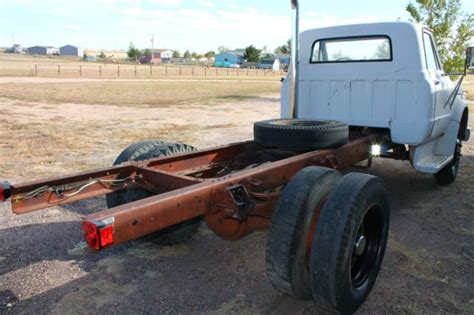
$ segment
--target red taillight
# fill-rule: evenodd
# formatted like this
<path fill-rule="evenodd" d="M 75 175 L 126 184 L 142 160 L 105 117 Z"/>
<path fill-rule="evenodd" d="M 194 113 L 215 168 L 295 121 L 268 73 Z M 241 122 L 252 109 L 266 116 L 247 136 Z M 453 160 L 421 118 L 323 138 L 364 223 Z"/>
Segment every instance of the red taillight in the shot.
<path fill-rule="evenodd" d="M 99 229 L 101 247 L 105 247 L 109 245 L 113 244 L 113 229 L 112 224 L 101 229 Z"/>
<path fill-rule="evenodd" d="M 83 221 L 82 223 L 84 234 L 84 238 L 87 244 L 94 250 L 98 250 L 107 246 L 113 244 L 113 227 L 112 225 L 101 227 L 97 226 L 95 223 L 88 221 Z"/>
<path fill-rule="evenodd" d="M 86 242 L 91 248 L 95 250 L 99 250 L 100 249 L 100 245 L 98 235 L 98 231 L 97 226 L 93 223 L 84 220 L 82 224 L 84 233 L 84 238 Z"/>

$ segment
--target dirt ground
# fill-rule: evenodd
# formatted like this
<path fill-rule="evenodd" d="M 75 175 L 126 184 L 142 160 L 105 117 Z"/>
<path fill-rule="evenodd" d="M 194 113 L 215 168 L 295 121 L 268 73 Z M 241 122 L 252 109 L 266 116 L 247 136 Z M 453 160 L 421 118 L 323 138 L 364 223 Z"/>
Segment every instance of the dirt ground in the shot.
<path fill-rule="evenodd" d="M 273 289 L 266 278 L 264 260 L 265 232 L 256 233 L 240 241 L 230 242 L 219 239 L 203 225 L 191 241 L 182 245 L 162 247 L 138 240 L 97 253 L 91 252 L 82 240 L 79 216 L 106 208 L 104 198 L 96 198 L 91 200 L 20 216 L 13 215 L 8 205 L 0 205 L 0 313 L 75 314 L 91 313 L 142 314 L 168 313 L 257 314 L 319 314 L 323 312 L 310 302 L 302 302 L 282 295 Z M 0 94 L 0 179 L 17 182 L 110 165 L 122 149 L 134 141 L 154 138 L 184 142 L 202 148 L 251 139 L 253 121 L 279 116 L 279 99 L 277 94 L 262 92 L 249 99 L 224 102 L 197 102 L 190 106 L 138 106 L 133 103 L 120 105 L 62 102 L 33 101 Z M 367 301 L 360 310 L 359 314 L 390 313 L 474 313 L 474 140 L 463 147 L 464 155 L 458 180 L 450 187 L 438 187 L 431 176 L 415 172 L 408 163 L 377 159 L 369 173 L 383 177 L 390 193 L 391 207 L 391 232 L 383 266 L 375 287 Z M 470 125 L 474 126 L 472 115 Z"/>

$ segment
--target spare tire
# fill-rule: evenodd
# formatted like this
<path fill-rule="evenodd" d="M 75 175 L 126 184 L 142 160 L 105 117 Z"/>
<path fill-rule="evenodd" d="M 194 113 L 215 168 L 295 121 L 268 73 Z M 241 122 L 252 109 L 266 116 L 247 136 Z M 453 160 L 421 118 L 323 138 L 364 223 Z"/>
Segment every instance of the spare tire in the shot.
<path fill-rule="evenodd" d="M 254 139 L 257 143 L 267 147 L 272 147 L 285 150 L 298 151 L 307 151 L 311 150 L 340 147 L 349 141 L 349 126 L 339 121 L 314 120 L 282 119 L 270 120 L 257 122 L 254 125 Z"/>

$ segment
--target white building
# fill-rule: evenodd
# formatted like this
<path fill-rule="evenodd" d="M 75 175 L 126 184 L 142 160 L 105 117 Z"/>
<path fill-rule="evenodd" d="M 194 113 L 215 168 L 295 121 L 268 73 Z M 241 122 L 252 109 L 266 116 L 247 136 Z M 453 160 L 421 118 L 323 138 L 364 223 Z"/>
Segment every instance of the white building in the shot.
<path fill-rule="evenodd" d="M 160 58 L 162 61 L 163 62 L 170 62 L 173 57 L 173 51 L 169 49 L 156 49 L 155 52 L 158 52 L 160 54 Z"/>

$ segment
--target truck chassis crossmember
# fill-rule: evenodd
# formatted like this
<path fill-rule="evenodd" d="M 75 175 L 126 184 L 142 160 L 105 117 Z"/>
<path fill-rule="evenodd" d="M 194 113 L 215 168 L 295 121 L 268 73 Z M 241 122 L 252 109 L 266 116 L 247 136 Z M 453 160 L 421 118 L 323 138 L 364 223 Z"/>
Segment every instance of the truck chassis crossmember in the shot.
<path fill-rule="evenodd" d="M 309 166 L 324 166 L 337 169 L 342 169 L 371 158 L 370 146 L 383 140 L 380 135 L 351 134 L 351 140 L 347 144 L 336 149 L 317 150 L 300 154 L 293 152 L 266 148 L 254 142 L 245 142 L 189 153 L 137 162 L 128 162 L 114 167 L 18 185 L 11 185 L 10 189 L 12 212 L 20 214 L 98 196 L 121 190 L 141 189 L 151 192 L 153 196 L 88 215 L 83 217 L 85 237 L 91 247 L 97 250 L 110 245 L 120 244 L 187 221 L 199 217 L 203 217 L 211 229 L 222 238 L 230 240 L 238 239 L 254 231 L 269 228 L 272 212 L 284 186 L 299 170 Z M 91 233 L 99 239 L 90 240 Z M 99 237 L 104 230 L 105 236 Z"/>

